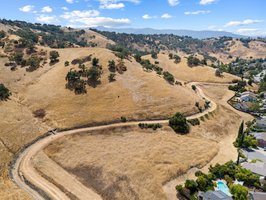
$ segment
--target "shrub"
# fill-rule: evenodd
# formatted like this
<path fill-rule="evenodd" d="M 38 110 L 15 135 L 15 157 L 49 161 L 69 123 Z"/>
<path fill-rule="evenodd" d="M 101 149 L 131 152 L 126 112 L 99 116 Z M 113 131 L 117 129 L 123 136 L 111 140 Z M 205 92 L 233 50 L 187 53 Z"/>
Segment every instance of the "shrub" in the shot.
<path fill-rule="evenodd" d="M 176 61 L 173 61 L 177 64 L 181 62 L 181 57 L 177 55 L 174 55 L 174 60 Z"/>
<path fill-rule="evenodd" d="M 152 124 L 143 123 L 139 123 L 138 126 L 142 129 L 150 129 L 157 130 L 158 128 L 162 128 L 162 125 L 158 123 Z"/>
<path fill-rule="evenodd" d="M 59 58 L 58 60 L 59 56 L 59 53 L 56 51 L 51 51 L 50 54 L 50 63 L 53 64 L 57 62 L 59 62 Z"/>
<path fill-rule="evenodd" d="M 26 62 L 26 65 L 29 66 L 28 71 L 33 71 L 40 67 L 40 58 L 36 56 L 34 56 L 30 57 Z"/>
<path fill-rule="evenodd" d="M 186 188 L 190 190 L 190 194 L 193 194 L 198 191 L 197 190 L 198 185 L 196 181 L 192 180 L 186 180 L 185 185 Z"/>
<path fill-rule="evenodd" d="M 134 59 L 135 57 L 136 62 L 140 63 L 142 61 L 141 57 L 142 56 L 138 53 L 134 55 Z"/>
<path fill-rule="evenodd" d="M 196 119 L 187 120 L 188 122 L 189 123 L 193 126 L 200 125 L 200 120 L 196 118 Z"/>
<path fill-rule="evenodd" d="M 92 61 L 92 65 L 94 66 L 98 66 L 99 62 L 99 59 L 95 58 L 93 58 Z"/>
<path fill-rule="evenodd" d="M 13 61 L 17 63 L 15 64 L 21 65 L 21 64 L 23 60 L 23 56 L 24 56 L 23 52 L 16 52 L 13 54 L 12 55 L 9 59 L 11 60 L 9 61 Z"/>
<path fill-rule="evenodd" d="M 0 32 L 0 39 L 4 38 L 6 35 L 6 34 L 3 30 L 1 31 Z"/>
<path fill-rule="evenodd" d="M 46 114 L 46 111 L 43 109 L 39 109 L 33 112 L 34 117 L 39 118 L 44 118 Z"/>
<path fill-rule="evenodd" d="M 189 126 L 188 126 L 186 118 L 180 113 L 176 113 L 174 116 L 169 119 L 169 126 L 177 133 L 185 134 L 189 132 Z"/>
<path fill-rule="evenodd" d="M 170 60 L 173 59 L 173 53 L 171 53 L 170 52 L 169 57 Z"/>
<path fill-rule="evenodd" d="M 193 85 L 191 86 L 194 91 L 196 91 L 196 89 L 197 89 L 195 85 Z"/>
<path fill-rule="evenodd" d="M 163 71 L 163 76 L 165 80 L 172 84 L 174 83 L 175 79 L 173 75 L 167 71 L 165 71 L 164 73 Z"/>
<path fill-rule="evenodd" d="M 116 64 L 114 60 L 110 60 L 112 61 L 108 61 L 108 65 L 109 71 L 114 72 L 116 71 Z"/>
<path fill-rule="evenodd" d="M 158 57 L 156 52 L 152 52 L 151 55 L 151 56 L 153 59 L 157 59 Z"/>
<path fill-rule="evenodd" d="M 114 73 L 110 73 L 109 77 L 108 75 L 109 82 L 112 82 L 116 80 L 115 78 L 116 74 Z"/>
<path fill-rule="evenodd" d="M 69 66 L 69 61 L 65 61 L 65 65 L 64 63 L 65 67 Z"/>
<path fill-rule="evenodd" d="M 197 66 L 201 64 L 201 62 L 198 58 L 191 56 L 189 56 L 187 60 L 187 62 L 188 66 L 193 67 L 193 66 Z"/>
<path fill-rule="evenodd" d="M 11 94 L 11 93 L 8 88 L 5 87 L 4 84 L 0 84 L 0 100 L 4 100 L 8 99 Z"/>
<path fill-rule="evenodd" d="M 235 185 L 231 185 L 230 190 L 230 191 L 232 194 L 235 200 L 236 199 L 243 200 L 247 200 L 248 198 L 248 188 L 245 187 L 241 185 L 237 184 Z"/>
<path fill-rule="evenodd" d="M 97 66 L 93 65 L 87 72 L 88 81 L 95 82 L 97 82 L 100 78 L 102 72 L 101 71 Z"/>
<path fill-rule="evenodd" d="M 122 122 L 127 122 L 127 118 L 123 116 L 122 115 L 120 119 L 121 121 Z"/>

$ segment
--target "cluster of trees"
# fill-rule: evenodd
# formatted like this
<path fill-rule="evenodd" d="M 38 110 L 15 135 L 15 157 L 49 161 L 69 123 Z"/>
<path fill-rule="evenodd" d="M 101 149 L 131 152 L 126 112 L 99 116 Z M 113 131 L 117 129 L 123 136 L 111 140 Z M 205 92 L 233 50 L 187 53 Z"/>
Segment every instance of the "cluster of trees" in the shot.
<path fill-rule="evenodd" d="M 60 48 L 73 47 L 74 45 L 78 45 L 83 47 L 85 46 L 89 46 L 88 42 L 81 38 L 79 37 L 85 33 L 85 31 L 83 30 L 75 31 L 68 27 L 68 31 L 65 31 L 59 26 L 47 24 L 34 23 L 30 23 L 22 21 L 14 20 L 16 21 L 1 19 L 0 22 L 1 23 L 8 25 L 15 26 L 19 27 L 20 29 L 11 32 L 19 36 L 28 43 L 38 44 L 42 45 L 46 45 L 52 48 Z"/>
<path fill-rule="evenodd" d="M 0 39 L 1 39 L 5 37 L 6 37 L 6 35 L 5 31 L 1 30 L 0 33 Z"/>
<path fill-rule="evenodd" d="M 238 135 L 234 143 L 234 145 L 237 149 L 238 147 L 238 158 L 237 163 L 239 163 L 239 160 L 241 156 L 241 154 L 240 150 L 244 148 L 257 148 L 258 143 L 257 142 L 256 138 L 253 136 L 248 134 L 249 132 L 247 128 L 247 131 L 244 131 L 244 122 L 242 122 L 239 128 Z"/>
<path fill-rule="evenodd" d="M 175 55 L 172 53 L 169 54 L 169 58 L 170 60 L 174 59 L 174 62 L 177 64 L 181 62 L 181 57 L 177 55 Z"/>
<path fill-rule="evenodd" d="M 152 124 L 143 123 L 139 123 L 138 126 L 142 129 L 150 129 L 157 130 L 158 128 L 162 128 L 162 125 L 158 123 Z"/>
<path fill-rule="evenodd" d="M 110 60 L 112 61 L 109 61 L 108 66 L 108 68 L 110 72 L 109 77 L 108 75 L 109 82 L 112 82 L 116 80 L 115 78 L 116 74 L 115 71 L 116 73 L 116 64 L 114 60 Z"/>
<path fill-rule="evenodd" d="M 7 87 L 6 88 L 4 84 L 0 84 L 0 100 L 6 100 L 10 97 L 11 93 Z"/>
<path fill-rule="evenodd" d="M 144 69 L 148 71 L 154 71 L 159 75 L 161 75 L 163 71 L 163 69 L 157 65 L 153 64 L 148 60 L 141 60 L 140 64 L 141 64 Z"/>
<path fill-rule="evenodd" d="M 130 52 L 135 53 L 139 51 L 139 49 L 143 49 L 143 47 L 147 47 L 143 53 L 148 54 L 154 52 L 160 52 L 160 50 L 179 50 L 183 51 L 187 53 L 196 53 L 197 51 L 203 54 L 212 51 L 220 51 L 224 49 L 218 45 L 210 45 L 210 41 L 206 41 L 186 36 L 179 36 L 171 34 L 131 34 L 111 32 L 105 31 L 100 31 L 95 29 L 91 29 L 97 32 L 116 42 L 118 44 L 130 50 Z M 217 44 L 218 42 L 222 43 L 219 38 L 217 40 Z"/>
<path fill-rule="evenodd" d="M 218 164 L 214 166 L 210 166 L 208 174 L 205 174 L 200 171 L 196 172 L 195 175 L 198 178 L 195 180 L 186 180 L 185 185 L 177 185 L 176 188 L 178 194 L 188 199 L 196 198 L 196 194 L 199 190 L 205 192 L 210 190 L 214 190 L 215 185 L 214 181 L 218 179 L 224 179 L 229 187 L 230 191 L 235 199 L 239 199 L 248 200 L 248 187 L 254 187 L 260 190 L 265 190 L 265 188 L 261 186 L 259 180 L 259 176 L 254 174 L 249 170 L 245 169 L 231 161 L 222 165 Z M 240 184 L 234 185 L 233 183 L 236 179 L 244 182 L 244 186 L 238 185 Z"/>
<path fill-rule="evenodd" d="M 205 59 L 201 60 L 196 57 L 195 57 L 191 55 L 187 58 L 187 62 L 188 66 L 192 67 L 202 65 L 206 65 L 207 64 Z"/>
<path fill-rule="evenodd" d="M 50 54 L 50 64 L 54 64 L 58 62 L 59 62 L 59 58 L 58 60 L 59 56 L 59 53 L 56 51 L 51 51 Z"/>
<path fill-rule="evenodd" d="M 140 63 L 145 70 L 148 71 L 154 71 L 159 75 L 163 75 L 163 78 L 168 82 L 171 84 L 174 84 L 175 83 L 175 79 L 173 75 L 169 72 L 167 71 L 163 71 L 163 69 L 157 65 L 156 64 L 152 64 L 149 60 L 141 60 Z"/>
<path fill-rule="evenodd" d="M 176 133 L 185 134 L 189 133 L 189 126 L 186 119 L 184 115 L 178 112 L 176 114 L 169 119 L 169 125 Z"/>
<path fill-rule="evenodd" d="M 16 63 L 15 68 L 18 64 L 19 65 L 22 67 L 29 66 L 27 69 L 27 71 L 33 71 L 39 68 L 40 67 L 41 59 L 39 56 L 35 55 L 31 55 L 28 59 L 24 59 L 24 53 L 22 52 L 15 52 L 9 57 L 9 61 L 14 62 Z M 13 66 L 14 68 L 14 65 L 10 65 Z"/>
<path fill-rule="evenodd" d="M 79 71 L 71 69 L 67 74 L 65 79 L 67 80 L 66 88 L 72 90 L 70 91 L 74 90 L 75 94 L 82 94 L 87 92 L 86 89 L 86 84 L 91 85 L 89 86 L 95 87 L 100 83 L 100 79 L 102 72 L 101 66 L 99 66 L 99 59 L 95 58 L 93 58 L 92 61 L 92 65 L 88 70 L 84 64 L 79 64 Z"/>
<path fill-rule="evenodd" d="M 235 83 L 235 85 L 229 85 L 228 89 L 234 91 L 239 92 L 241 93 L 246 91 L 246 90 L 245 88 L 247 84 L 246 81 L 242 80 L 233 80 L 233 83 Z"/>
<path fill-rule="evenodd" d="M 164 71 L 163 74 L 164 79 L 170 83 L 170 84 L 174 84 L 175 80 L 174 76 L 169 72 L 168 71 Z"/>
<path fill-rule="evenodd" d="M 125 47 L 122 45 L 114 45 L 108 44 L 107 47 L 109 49 L 112 51 L 114 51 L 116 56 L 120 58 L 121 59 L 127 59 L 130 54 L 131 54 L 129 50 Z"/>

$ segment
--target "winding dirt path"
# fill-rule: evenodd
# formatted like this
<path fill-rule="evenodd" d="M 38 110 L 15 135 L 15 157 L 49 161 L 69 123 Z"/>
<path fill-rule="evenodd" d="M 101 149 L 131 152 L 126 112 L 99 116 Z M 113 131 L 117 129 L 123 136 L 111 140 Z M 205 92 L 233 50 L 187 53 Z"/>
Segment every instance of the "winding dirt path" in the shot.
<path fill-rule="evenodd" d="M 58 200 L 66 200 L 70 198 L 66 194 L 53 184 L 41 176 L 34 167 L 32 160 L 34 156 L 53 141 L 65 136 L 77 133 L 98 130 L 103 129 L 107 129 L 116 127 L 131 126 L 137 125 L 140 123 L 155 123 L 168 124 L 168 120 L 154 120 L 152 121 L 140 121 L 134 122 L 118 123 L 93 127 L 83 128 L 56 133 L 50 135 L 39 140 L 28 147 L 22 152 L 20 154 L 16 160 L 11 171 L 13 177 L 13 181 L 21 188 L 30 194 L 31 194 L 34 199 L 47 199 L 46 195 L 47 196 L 53 199 Z M 206 100 L 211 102 L 210 107 L 201 113 L 198 113 L 194 115 L 187 117 L 187 119 L 193 119 L 198 118 L 206 114 L 214 111 L 217 107 L 216 103 L 207 97 L 202 90 L 198 85 L 203 83 L 190 83 L 186 84 L 186 87 L 190 87 L 190 90 L 193 84 L 197 86 L 197 94 L 202 98 Z M 87 199 L 94 200 L 101 200 L 101 197 L 92 190 L 88 189 L 86 195 Z M 40 193 L 46 194 L 42 196 Z M 30 187 L 31 184 L 35 187 Z M 209 84 L 208 82 L 203 84 Z"/>

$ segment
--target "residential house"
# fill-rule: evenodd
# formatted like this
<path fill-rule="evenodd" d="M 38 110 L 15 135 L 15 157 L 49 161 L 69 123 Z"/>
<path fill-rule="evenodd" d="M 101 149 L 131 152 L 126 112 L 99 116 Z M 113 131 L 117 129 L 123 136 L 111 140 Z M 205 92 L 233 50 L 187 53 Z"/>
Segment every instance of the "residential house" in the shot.
<path fill-rule="evenodd" d="M 249 195 L 251 200 L 265 200 L 266 198 L 266 193 L 262 192 L 250 192 Z"/>
<path fill-rule="evenodd" d="M 237 109 L 245 112 L 249 111 L 249 110 L 251 106 L 250 102 L 238 102 L 240 103 L 237 103 L 233 106 Z"/>
<path fill-rule="evenodd" d="M 198 195 L 198 199 L 201 200 L 233 200 L 232 198 L 221 191 L 217 190 L 217 191 L 199 192 Z"/>
<path fill-rule="evenodd" d="M 249 170 L 258 175 L 262 177 L 262 178 L 265 177 L 266 177 L 266 163 L 258 161 L 256 163 L 252 163 L 246 162 L 242 164 L 242 167 Z"/>
<path fill-rule="evenodd" d="M 248 91 L 241 93 L 240 100 L 243 102 L 255 102 L 257 99 L 256 95 L 252 92 Z"/>
<path fill-rule="evenodd" d="M 261 119 L 256 121 L 255 126 L 258 128 L 262 129 L 266 129 L 266 119 L 264 118 Z"/>
<path fill-rule="evenodd" d="M 251 132 L 250 135 L 252 135 L 256 138 L 258 142 L 258 146 L 262 148 L 266 147 L 266 132 Z"/>

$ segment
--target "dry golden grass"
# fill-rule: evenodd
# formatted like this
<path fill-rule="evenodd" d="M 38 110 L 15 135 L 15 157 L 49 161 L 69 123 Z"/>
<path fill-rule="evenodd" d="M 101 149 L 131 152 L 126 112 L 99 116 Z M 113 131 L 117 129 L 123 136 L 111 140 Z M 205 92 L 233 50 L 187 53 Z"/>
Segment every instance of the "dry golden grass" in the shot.
<path fill-rule="evenodd" d="M 173 86 L 167 83 L 163 78 L 158 76 L 154 73 L 147 73 L 143 71 L 140 65 L 135 62 L 126 61 L 126 65 L 128 69 L 123 75 L 117 75 L 117 81 L 112 83 L 108 81 L 109 70 L 107 68 L 108 61 L 112 59 L 118 60 L 109 50 L 98 48 L 75 48 L 73 49 L 62 49 L 58 50 L 60 54 L 60 62 L 52 66 L 46 65 L 32 72 L 26 72 L 26 68 L 19 68 L 15 71 L 12 71 L 3 65 L 8 58 L 0 58 L 0 80 L 12 91 L 12 95 L 9 101 L 0 102 L 0 118 L 4 120 L 0 120 L 0 148 L 3 153 L 0 156 L 1 164 L 0 168 L 1 176 L 7 181 L 7 175 L 8 165 L 15 153 L 25 144 L 52 128 L 59 127 L 73 127 L 91 123 L 118 120 L 122 116 L 132 119 L 142 119 L 158 117 L 163 118 L 171 115 L 177 111 L 179 111 L 189 114 L 196 112 L 195 101 L 202 102 L 202 100 L 192 91 L 180 86 Z M 100 58 L 100 63 L 103 67 L 102 83 L 96 88 L 87 87 L 88 93 L 84 95 L 76 95 L 65 88 L 65 77 L 70 68 L 74 68 L 74 66 L 64 67 L 65 60 L 71 61 L 76 58 L 91 55 Z M 33 112 L 39 109 L 44 109 L 47 115 L 42 119 L 35 118 Z M 0 195 L 3 190 L 3 196 L 6 190 L 2 189 Z M 50 49 L 42 47 L 45 50 L 50 51 Z"/>
<path fill-rule="evenodd" d="M 215 76 L 215 69 L 206 66 L 190 67 L 187 64 L 187 60 L 186 58 L 182 56 L 182 60 L 179 64 L 175 64 L 174 61 L 169 59 L 168 54 L 158 54 L 158 59 L 152 59 L 150 55 L 144 56 L 143 59 L 149 59 L 154 64 L 155 60 L 159 61 L 159 66 L 163 68 L 164 70 L 168 71 L 173 74 L 176 78 L 183 81 L 196 82 L 208 82 L 225 83 L 230 82 L 237 77 L 234 76 L 226 73 L 224 73 L 224 77 L 219 77 Z"/>
<path fill-rule="evenodd" d="M 85 185 L 94 189 L 105 199 L 166 199 L 161 186 L 167 181 L 178 174 L 183 173 L 193 166 L 203 166 L 216 155 L 218 149 L 216 143 L 208 140 L 199 139 L 189 136 L 181 136 L 176 134 L 168 127 L 163 128 L 163 130 L 151 131 L 144 131 L 138 128 L 132 128 L 104 130 L 93 133 L 83 133 L 64 137 L 54 142 L 47 147 L 45 151 L 50 158 L 55 161 L 70 173 L 76 175 L 78 179 Z"/>
<path fill-rule="evenodd" d="M 115 82 L 109 83 L 108 79 L 109 71 L 107 66 L 109 60 L 117 60 L 113 53 L 108 50 L 100 48 L 81 48 L 79 49 L 64 49 L 58 50 L 60 54 L 60 63 L 56 64 L 49 72 L 42 75 L 35 84 L 29 85 L 27 88 L 25 98 L 23 101 L 31 110 L 44 109 L 46 112 L 45 120 L 50 126 L 63 128 L 84 125 L 89 123 L 119 120 L 122 115 L 130 119 L 138 119 L 161 118 L 169 116 L 178 111 L 188 114 L 198 112 L 194 105 L 196 101 L 203 102 L 191 89 L 175 85 L 168 84 L 165 80 L 154 73 L 150 73 L 144 72 L 141 66 L 135 62 L 126 61 L 127 70 L 123 75 L 118 74 Z M 103 74 L 101 80 L 101 84 L 95 88 L 87 87 L 87 94 L 81 95 L 77 95 L 65 88 L 65 77 L 70 68 L 74 66 L 64 67 L 63 63 L 66 59 L 70 61 L 78 57 L 85 56 L 91 54 L 100 59 L 100 63 L 103 68 Z"/>
<path fill-rule="evenodd" d="M 265 58 L 266 52 L 266 44 L 262 42 L 257 41 L 253 41 L 249 43 L 249 48 L 245 47 L 242 42 L 234 40 L 231 44 L 231 46 L 229 46 L 230 50 L 231 51 L 227 52 L 235 57 L 238 57 L 246 59 L 255 58 Z"/>

